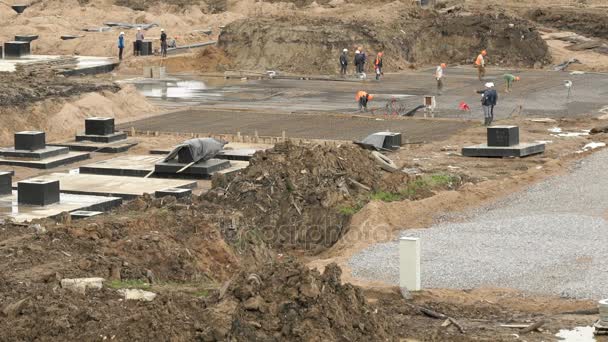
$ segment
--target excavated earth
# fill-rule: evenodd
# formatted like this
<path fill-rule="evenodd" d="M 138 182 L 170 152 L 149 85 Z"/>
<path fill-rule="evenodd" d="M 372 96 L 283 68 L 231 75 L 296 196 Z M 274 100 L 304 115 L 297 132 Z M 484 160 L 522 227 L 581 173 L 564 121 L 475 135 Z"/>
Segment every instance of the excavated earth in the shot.
<path fill-rule="evenodd" d="M 75 77 L 67 77 L 59 76 L 52 72 L 31 74 L 25 73 L 0 73 L 2 80 L 0 83 L 0 102 L 3 108 L 17 106 L 26 106 L 51 98 L 55 99 L 73 97 L 82 94 L 106 91 L 118 92 L 121 88 L 113 82 L 95 78 L 85 77 L 81 78 Z"/>
<path fill-rule="evenodd" d="M 447 63 L 471 63 L 482 48 L 490 51 L 492 64 L 508 66 L 537 67 L 550 63 L 551 59 L 547 45 L 541 37 L 534 24 L 528 21 L 504 15 L 476 14 L 439 14 L 435 12 L 422 10 L 402 10 L 394 21 L 376 21 L 352 20 L 341 18 L 297 17 L 251 18 L 234 22 L 228 25 L 219 37 L 219 45 L 233 61 L 233 67 L 239 69 L 267 69 L 312 74 L 335 73 L 338 67 L 335 59 L 345 47 L 352 52 L 362 46 L 370 62 L 376 52 L 385 52 L 385 66 L 393 70 L 406 68 L 412 64 Z"/>

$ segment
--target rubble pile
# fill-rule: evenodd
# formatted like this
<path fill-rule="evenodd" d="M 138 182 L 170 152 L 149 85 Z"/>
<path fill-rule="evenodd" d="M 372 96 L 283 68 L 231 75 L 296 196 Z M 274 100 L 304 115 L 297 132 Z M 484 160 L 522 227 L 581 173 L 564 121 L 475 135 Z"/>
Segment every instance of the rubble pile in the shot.
<path fill-rule="evenodd" d="M 407 175 L 398 173 L 391 175 L 383 171 L 371 156 L 370 152 L 353 145 L 296 145 L 290 142 L 277 144 L 273 150 L 255 154 L 250 166 L 232 179 L 222 178 L 215 180 L 214 188 L 205 197 L 224 208 L 239 212 L 237 219 L 231 218 L 230 227 L 236 235 L 250 234 L 259 237 L 273 249 L 297 249 L 315 253 L 323 250 L 331 246 L 346 233 L 349 225 L 350 215 L 340 209 L 360 207 L 368 201 L 370 193 L 379 189 L 388 189 L 392 183 L 404 185 L 407 181 Z"/>
<path fill-rule="evenodd" d="M 286 260 L 273 264 L 266 265 L 257 273 L 241 272 L 228 286 L 225 293 L 220 292 L 214 304 L 207 310 L 209 323 L 207 329 L 202 332 L 201 337 L 207 341 L 231 340 L 246 341 L 374 341 L 390 340 L 390 330 L 386 327 L 391 318 L 379 316 L 376 309 L 366 302 L 361 289 L 348 284 L 341 285 L 341 269 L 335 264 L 328 265 L 322 274 L 315 270 L 311 270 L 302 264 L 292 260 Z"/>

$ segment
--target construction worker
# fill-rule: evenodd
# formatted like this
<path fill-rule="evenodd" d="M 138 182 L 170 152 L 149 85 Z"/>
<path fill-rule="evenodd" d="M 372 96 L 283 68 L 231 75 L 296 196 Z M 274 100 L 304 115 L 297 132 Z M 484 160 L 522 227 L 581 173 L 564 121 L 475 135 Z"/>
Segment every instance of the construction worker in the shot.
<path fill-rule="evenodd" d="M 169 42 L 168 47 L 171 48 L 177 48 L 177 42 L 176 44 L 178 37 L 176 36 Z"/>
<path fill-rule="evenodd" d="M 483 50 L 478 56 L 475 62 L 476 67 L 478 70 L 478 78 L 481 82 L 483 77 L 485 77 L 485 56 L 487 56 L 487 51 Z"/>
<path fill-rule="evenodd" d="M 167 34 L 166 34 L 164 29 L 161 29 L 161 34 L 160 38 L 161 44 L 161 53 L 162 57 L 166 57 L 167 55 Z"/>
<path fill-rule="evenodd" d="M 482 94 L 481 98 L 481 102 L 483 110 L 484 116 L 484 125 L 487 126 L 491 125 L 494 117 L 493 111 L 494 107 L 497 103 L 498 96 L 496 91 L 494 88 L 494 83 L 490 82 L 485 84 L 485 89 L 475 92 L 479 94 Z"/>
<path fill-rule="evenodd" d="M 343 76 L 345 76 L 347 72 L 347 68 L 348 64 L 347 55 L 348 51 L 347 49 L 343 49 L 342 53 L 339 58 L 341 70 L 340 73 Z"/>
<path fill-rule="evenodd" d="M 437 82 L 437 91 L 438 95 L 441 95 L 443 90 L 443 80 L 445 75 L 444 74 L 446 67 L 447 67 L 445 63 L 441 63 L 436 69 L 435 73 L 435 77 Z"/>
<path fill-rule="evenodd" d="M 383 58 L 383 52 L 378 52 L 378 53 L 374 62 L 374 67 L 376 75 L 376 80 L 379 80 L 381 75 L 383 75 L 382 69 L 383 65 L 383 61 L 382 56 Z"/>
<path fill-rule="evenodd" d="M 515 76 L 511 74 L 508 73 L 503 75 L 503 79 L 505 80 L 505 92 L 508 93 L 509 93 L 512 87 L 514 81 L 515 82 L 520 81 L 520 77 L 519 76 Z"/>
<path fill-rule="evenodd" d="M 120 32 L 118 39 L 119 58 L 119 61 L 122 61 L 123 56 L 123 52 L 125 45 L 124 36 L 124 32 Z"/>
<path fill-rule="evenodd" d="M 141 54 L 143 44 L 144 36 L 141 27 L 137 28 L 136 38 L 135 47 L 135 54 L 136 56 L 140 56 Z"/>
<path fill-rule="evenodd" d="M 355 98 L 358 103 L 359 112 L 360 111 L 367 111 L 367 103 L 373 99 L 373 95 L 369 94 L 362 90 L 357 92 Z"/>
<path fill-rule="evenodd" d="M 360 73 L 365 73 L 365 65 L 367 61 L 367 57 L 365 53 L 361 47 L 359 48 L 360 52 L 361 60 L 360 69 L 361 69 Z"/>
<path fill-rule="evenodd" d="M 354 62 L 356 70 L 356 73 L 359 74 L 363 72 L 362 63 L 362 57 L 361 52 L 358 48 L 355 53 Z"/>

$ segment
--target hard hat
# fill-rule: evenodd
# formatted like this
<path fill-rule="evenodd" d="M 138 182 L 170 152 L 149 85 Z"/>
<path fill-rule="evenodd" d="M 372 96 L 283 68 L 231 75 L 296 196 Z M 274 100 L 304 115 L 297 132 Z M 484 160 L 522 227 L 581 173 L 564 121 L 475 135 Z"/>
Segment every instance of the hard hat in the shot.
<path fill-rule="evenodd" d="M 355 53 L 358 54 L 361 52 L 358 50 L 356 50 Z"/>
<path fill-rule="evenodd" d="M 348 49 L 343 49 L 343 52 L 348 52 Z"/>
<path fill-rule="evenodd" d="M 120 35 L 124 35 L 125 33 L 124 32 L 120 32 Z"/>
<path fill-rule="evenodd" d="M 487 51 L 486 50 L 482 50 L 481 53 L 481 54 L 485 56 L 486 54 L 487 56 Z"/>
<path fill-rule="evenodd" d="M 141 31 L 141 27 L 138 27 L 137 30 L 140 31 Z"/>
<path fill-rule="evenodd" d="M 440 67 L 441 65 L 441 68 L 446 68 L 447 67 L 445 63 L 441 63 Z"/>
<path fill-rule="evenodd" d="M 383 52 L 378 52 L 378 56 L 383 56 Z"/>
<path fill-rule="evenodd" d="M 164 32 L 165 31 L 164 28 L 160 28 L 162 29 L 159 31 Z"/>
<path fill-rule="evenodd" d="M 520 81 L 520 77 L 518 75 L 516 78 L 515 76 L 515 81 Z"/>
<path fill-rule="evenodd" d="M 486 83 L 485 86 L 486 88 L 490 88 L 494 87 L 494 83 L 490 82 Z"/>

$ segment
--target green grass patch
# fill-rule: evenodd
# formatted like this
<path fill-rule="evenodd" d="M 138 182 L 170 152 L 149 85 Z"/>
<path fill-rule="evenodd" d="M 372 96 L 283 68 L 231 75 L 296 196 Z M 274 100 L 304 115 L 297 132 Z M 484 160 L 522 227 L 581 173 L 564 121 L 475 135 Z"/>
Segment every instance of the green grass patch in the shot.
<path fill-rule="evenodd" d="M 386 202 L 391 202 L 403 200 L 403 195 L 400 193 L 396 193 L 381 191 L 377 191 L 379 192 L 374 192 L 371 196 L 372 201 L 373 200 L 378 200 Z"/>
<path fill-rule="evenodd" d="M 205 289 L 202 289 L 195 292 L 194 291 L 194 296 L 201 298 L 205 298 L 209 296 L 210 293 L 209 290 Z"/>
<path fill-rule="evenodd" d="M 148 289 L 152 286 L 150 284 L 144 281 L 140 280 L 114 280 L 107 284 L 108 287 L 115 289 Z"/>

